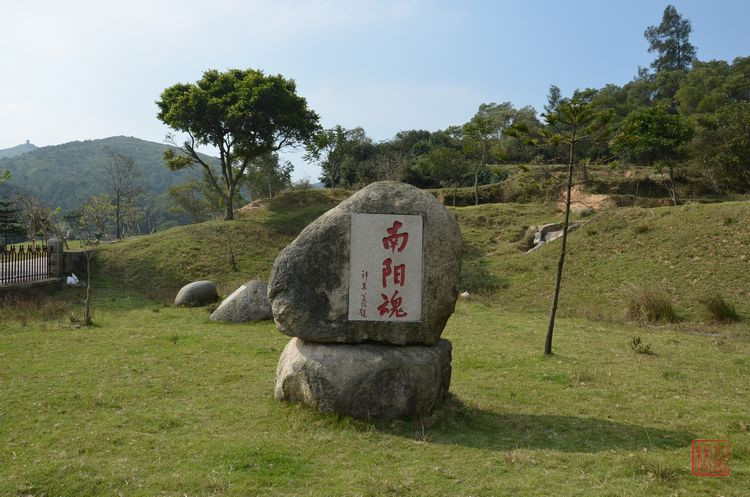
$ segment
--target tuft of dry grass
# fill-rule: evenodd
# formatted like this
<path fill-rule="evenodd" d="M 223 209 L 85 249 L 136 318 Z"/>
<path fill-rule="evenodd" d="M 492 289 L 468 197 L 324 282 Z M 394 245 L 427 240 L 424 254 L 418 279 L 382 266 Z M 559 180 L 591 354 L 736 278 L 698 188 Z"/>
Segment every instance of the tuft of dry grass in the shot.
<path fill-rule="evenodd" d="M 671 296 L 666 292 L 659 288 L 651 288 L 639 286 L 633 286 L 627 293 L 626 314 L 627 318 L 636 321 L 649 323 L 664 322 L 675 322 L 679 321 L 679 317 L 675 311 Z"/>
<path fill-rule="evenodd" d="M 709 315 L 714 321 L 721 322 L 735 322 L 741 320 L 734 305 L 723 298 L 723 296 L 717 293 L 712 295 L 701 301 Z"/>

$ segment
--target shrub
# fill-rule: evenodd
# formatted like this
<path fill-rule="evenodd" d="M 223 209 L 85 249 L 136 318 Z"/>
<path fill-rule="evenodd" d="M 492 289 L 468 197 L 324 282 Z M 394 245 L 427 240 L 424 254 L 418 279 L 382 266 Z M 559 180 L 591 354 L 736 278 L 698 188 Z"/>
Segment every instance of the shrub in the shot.
<path fill-rule="evenodd" d="M 651 348 L 650 344 L 643 343 L 640 337 L 636 336 L 631 340 L 630 344 L 630 348 L 635 352 L 641 354 L 652 355 L 656 355 Z"/>
<path fill-rule="evenodd" d="M 704 305 L 710 316 L 715 321 L 720 322 L 739 321 L 739 316 L 733 304 L 727 301 L 719 294 L 715 294 L 701 301 L 702 304 Z"/>
<path fill-rule="evenodd" d="M 676 322 L 680 320 L 675 310 L 671 298 L 665 291 L 657 288 L 632 287 L 628 293 L 627 310 L 627 317 L 633 320 L 652 323 L 655 322 Z"/>
<path fill-rule="evenodd" d="M 635 234 L 642 234 L 647 232 L 651 230 L 648 224 L 643 223 L 639 223 L 639 224 L 634 225 L 632 229 Z"/>

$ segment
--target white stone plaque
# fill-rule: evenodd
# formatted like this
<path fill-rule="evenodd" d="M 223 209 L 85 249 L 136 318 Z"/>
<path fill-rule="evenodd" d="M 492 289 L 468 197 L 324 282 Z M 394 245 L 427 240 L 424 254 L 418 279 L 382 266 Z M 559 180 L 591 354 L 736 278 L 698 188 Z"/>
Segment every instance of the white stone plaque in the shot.
<path fill-rule="evenodd" d="M 423 224 L 422 216 L 416 215 L 382 214 L 362 214 L 352 213 L 351 220 L 349 306 L 348 320 L 357 321 L 420 322 L 421 318 L 423 258 L 422 236 Z"/>

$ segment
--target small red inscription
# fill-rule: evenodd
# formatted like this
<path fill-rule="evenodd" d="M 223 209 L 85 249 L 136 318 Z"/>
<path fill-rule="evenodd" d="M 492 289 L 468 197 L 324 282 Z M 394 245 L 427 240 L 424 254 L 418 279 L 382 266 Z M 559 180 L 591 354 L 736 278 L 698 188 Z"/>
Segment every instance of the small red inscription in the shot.
<path fill-rule="evenodd" d="M 730 475 L 729 461 L 731 457 L 731 443 L 727 440 L 693 440 L 691 446 L 691 473 L 695 476 L 721 477 Z"/>

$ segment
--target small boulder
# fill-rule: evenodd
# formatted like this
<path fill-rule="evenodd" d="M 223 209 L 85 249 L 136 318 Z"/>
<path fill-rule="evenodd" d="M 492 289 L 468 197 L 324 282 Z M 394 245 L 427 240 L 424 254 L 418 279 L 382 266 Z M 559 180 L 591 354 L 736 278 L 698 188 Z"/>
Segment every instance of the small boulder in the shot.
<path fill-rule="evenodd" d="M 275 393 L 276 400 L 300 402 L 324 412 L 333 412 L 362 419 L 376 418 L 383 419 L 407 418 L 428 414 L 444 400 L 449 389 L 451 374 L 451 343 L 443 338 L 434 346 L 415 345 L 399 346 L 372 344 L 321 344 L 294 338 L 287 345 L 281 355 L 276 372 Z"/>
<path fill-rule="evenodd" d="M 192 307 L 203 306 L 217 301 L 219 298 L 216 286 L 212 281 L 203 280 L 190 283 L 182 287 L 179 291 L 175 299 L 174 305 Z"/>
<path fill-rule="evenodd" d="M 237 323 L 272 319 L 273 317 L 269 300 L 267 296 L 267 284 L 259 280 L 251 280 L 234 291 L 230 296 L 223 300 L 219 306 L 210 316 L 211 320 Z"/>

